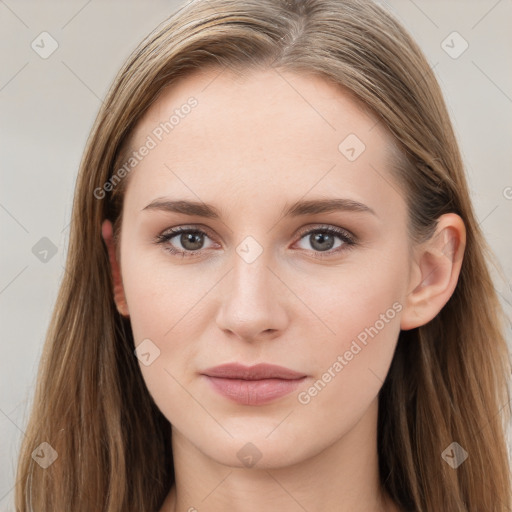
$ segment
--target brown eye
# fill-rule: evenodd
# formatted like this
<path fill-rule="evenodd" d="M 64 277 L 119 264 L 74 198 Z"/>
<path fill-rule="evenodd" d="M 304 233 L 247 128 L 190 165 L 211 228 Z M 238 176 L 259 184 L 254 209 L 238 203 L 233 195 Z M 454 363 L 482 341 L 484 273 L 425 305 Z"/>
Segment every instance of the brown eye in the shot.
<path fill-rule="evenodd" d="M 303 247 L 307 250 L 312 250 L 315 254 L 316 257 L 326 257 L 337 254 L 355 245 L 355 237 L 343 229 L 330 226 L 325 226 L 313 229 L 306 232 L 301 235 L 301 241 L 306 240 L 311 248 Z M 321 253 L 326 253 L 325 256 Z"/>
<path fill-rule="evenodd" d="M 208 238 L 208 234 L 201 230 L 181 227 L 173 228 L 157 236 L 155 241 L 159 244 L 162 244 L 166 250 L 173 254 L 177 254 L 184 257 L 189 256 L 193 256 L 203 251 L 205 238 Z"/>
<path fill-rule="evenodd" d="M 183 232 L 179 237 L 179 241 L 183 248 L 192 251 L 200 250 L 204 242 L 204 238 L 202 234 L 195 232 Z"/>

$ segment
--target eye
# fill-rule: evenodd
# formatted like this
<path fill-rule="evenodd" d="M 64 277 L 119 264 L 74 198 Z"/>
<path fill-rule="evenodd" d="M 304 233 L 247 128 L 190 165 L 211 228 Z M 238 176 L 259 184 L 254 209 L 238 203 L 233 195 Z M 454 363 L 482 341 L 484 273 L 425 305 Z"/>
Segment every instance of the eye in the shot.
<path fill-rule="evenodd" d="M 300 241 L 305 239 L 311 244 L 314 257 L 322 259 L 349 249 L 356 244 L 356 240 L 354 236 L 344 229 L 332 226 L 319 226 L 314 229 L 309 230 L 301 233 Z M 208 233 L 200 229 L 183 226 L 171 228 L 159 235 L 155 239 L 155 243 L 163 245 L 165 250 L 172 254 L 184 257 L 191 257 L 200 255 L 205 250 L 204 243 L 205 239 L 209 238 Z M 340 242 L 335 247 L 336 239 Z M 177 241 L 171 242 L 174 238 Z M 337 250 L 332 250 L 334 246 Z"/>
<path fill-rule="evenodd" d="M 156 243 L 164 245 L 164 249 L 172 254 L 179 255 L 183 257 L 188 257 L 197 255 L 202 252 L 204 248 L 203 246 L 205 237 L 209 237 L 205 231 L 196 228 L 194 229 L 182 226 L 180 227 L 172 228 L 157 236 L 155 240 Z M 174 244 L 179 244 L 181 247 L 176 248 Z M 176 238 L 176 240 L 172 244 L 171 241 Z"/>
<path fill-rule="evenodd" d="M 346 230 L 332 226 L 320 226 L 314 229 L 309 230 L 302 234 L 300 241 L 304 240 L 310 244 L 314 252 L 313 256 L 320 259 L 325 258 L 349 249 L 356 244 L 356 240 L 354 236 Z M 336 239 L 340 242 L 335 247 Z M 334 248 L 337 250 L 332 250 Z"/>

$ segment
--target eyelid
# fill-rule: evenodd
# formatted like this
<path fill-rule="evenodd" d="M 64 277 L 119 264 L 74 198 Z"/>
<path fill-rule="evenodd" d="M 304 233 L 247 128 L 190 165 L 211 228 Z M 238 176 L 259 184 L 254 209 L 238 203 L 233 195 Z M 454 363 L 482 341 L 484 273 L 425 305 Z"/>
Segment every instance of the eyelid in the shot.
<path fill-rule="evenodd" d="M 331 230 L 346 235 L 347 238 L 354 242 L 358 242 L 358 238 L 351 232 L 345 228 L 340 227 L 328 224 L 318 224 L 312 223 L 312 224 L 304 226 L 297 231 L 295 235 L 301 237 L 305 234 L 319 230 Z M 186 225 L 186 224 L 164 229 L 160 234 L 155 237 L 155 241 L 169 234 L 179 234 L 183 231 L 204 231 L 212 240 L 216 236 L 209 236 L 213 233 L 207 226 L 200 224 Z"/>
<path fill-rule="evenodd" d="M 171 227 L 165 229 L 157 235 L 153 240 L 156 241 L 168 236 L 177 235 L 183 232 L 199 232 L 208 235 L 210 239 L 220 238 L 217 234 L 214 235 L 212 230 L 206 226 L 201 224 L 194 224 L 190 225 L 185 224 Z"/>
<path fill-rule="evenodd" d="M 328 224 L 314 224 L 305 226 L 298 231 L 296 236 L 300 236 L 302 238 L 303 235 L 313 233 L 317 231 L 326 231 L 331 232 L 339 236 L 347 238 L 351 242 L 356 243 L 358 239 L 355 235 L 348 230 L 344 228 Z"/>
<path fill-rule="evenodd" d="M 358 238 L 352 233 L 346 229 L 341 227 L 328 224 L 311 224 L 302 227 L 294 236 L 299 238 L 293 245 L 301 241 L 305 235 L 310 235 L 319 232 L 327 232 L 340 238 L 343 242 L 341 246 L 342 250 L 339 246 L 336 250 L 322 251 L 307 250 L 312 253 L 316 259 L 328 258 L 337 255 L 344 251 L 349 249 L 358 243 Z M 154 238 L 154 243 L 163 244 L 182 233 L 193 232 L 203 234 L 215 242 L 215 236 L 211 236 L 211 232 L 209 228 L 203 225 L 181 225 L 166 229 Z M 202 255 L 208 249 L 201 249 L 194 251 L 185 251 L 178 249 L 164 248 L 169 252 L 175 255 L 179 255 L 183 257 L 192 257 Z"/>
<path fill-rule="evenodd" d="M 157 244 L 163 244 L 167 242 L 171 239 L 183 233 L 191 232 L 195 232 L 206 235 L 211 240 L 215 242 L 216 236 L 212 236 L 212 231 L 207 227 L 203 225 L 180 225 L 175 227 L 167 228 L 159 234 L 154 237 L 153 242 Z M 191 255 L 198 254 L 205 251 L 204 249 L 200 249 L 195 252 L 193 251 L 186 251 Z M 177 252 L 181 252 L 178 249 Z"/>

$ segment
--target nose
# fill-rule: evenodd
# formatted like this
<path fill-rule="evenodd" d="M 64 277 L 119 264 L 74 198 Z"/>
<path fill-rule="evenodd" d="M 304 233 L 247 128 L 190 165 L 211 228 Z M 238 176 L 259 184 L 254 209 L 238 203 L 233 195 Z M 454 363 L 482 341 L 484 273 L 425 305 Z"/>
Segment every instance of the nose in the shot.
<path fill-rule="evenodd" d="M 254 261 L 249 262 L 234 253 L 233 268 L 223 280 L 218 290 L 222 297 L 216 320 L 218 327 L 231 337 L 240 339 L 250 342 L 275 338 L 285 330 L 288 319 L 283 303 L 283 299 L 287 291 L 286 287 L 269 266 L 269 259 L 264 251 Z"/>

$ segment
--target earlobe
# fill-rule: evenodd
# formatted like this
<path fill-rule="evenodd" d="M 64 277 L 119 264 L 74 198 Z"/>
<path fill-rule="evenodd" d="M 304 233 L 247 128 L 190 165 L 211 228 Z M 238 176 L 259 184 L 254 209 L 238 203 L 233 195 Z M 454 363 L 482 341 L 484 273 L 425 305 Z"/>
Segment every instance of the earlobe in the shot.
<path fill-rule="evenodd" d="M 465 249 L 466 232 L 463 220 L 456 214 L 450 213 L 444 215 L 439 218 L 436 230 L 432 237 L 415 249 L 416 255 L 414 276 L 411 280 L 411 289 L 405 300 L 405 305 L 401 319 L 401 330 L 407 330 L 424 325 L 434 318 L 449 300 L 454 291 L 458 281 Z"/>
<path fill-rule="evenodd" d="M 108 251 L 113 284 L 114 300 L 119 313 L 123 316 L 129 316 L 128 308 L 121 276 L 120 267 L 116 254 L 116 247 L 113 235 L 113 229 L 112 224 L 108 219 L 102 222 L 102 236 L 105 242 Z"/>

